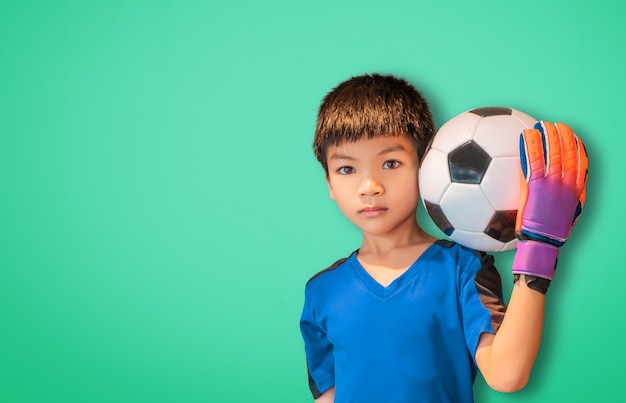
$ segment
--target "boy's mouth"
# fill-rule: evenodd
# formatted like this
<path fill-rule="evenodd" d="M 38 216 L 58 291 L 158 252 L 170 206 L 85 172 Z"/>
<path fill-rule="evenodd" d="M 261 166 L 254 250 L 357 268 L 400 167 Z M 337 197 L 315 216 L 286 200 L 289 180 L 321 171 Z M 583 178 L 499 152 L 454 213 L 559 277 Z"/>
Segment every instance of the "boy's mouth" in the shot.
<path fill-rule="evenodd" d="M 380 215 L 386 212 L 387 208 L 376 206 L 369 206 L 364 208 L 359 211 L 360 214 L 366 217 L 375 217 Z"/>

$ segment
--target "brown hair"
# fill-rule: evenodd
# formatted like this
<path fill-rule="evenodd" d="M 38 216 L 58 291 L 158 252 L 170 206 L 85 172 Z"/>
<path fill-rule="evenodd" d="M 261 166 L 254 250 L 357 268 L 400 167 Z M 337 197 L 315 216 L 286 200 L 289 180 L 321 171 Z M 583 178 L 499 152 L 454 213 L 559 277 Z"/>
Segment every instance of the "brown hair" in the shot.
<path fill-rule="evenodd" d="M 434 133 L 434 125 L 427 101 L 413 86 L 403 79 L 389 75 L 372 74 L 353 77 L 341 83 L 326 95 L 319 108 L 313 146 L 315 155 L 328 176 L 328 167 L 326 157 L 327 148 L 333 145 L 338 145 L 345 141 L 350 142 L 358 141 L 365 134 L 369 139 L 378 136 L 406 135 L 412 141 L 418 154 L 418 158 L 422 158 L 426 148 Z"/>

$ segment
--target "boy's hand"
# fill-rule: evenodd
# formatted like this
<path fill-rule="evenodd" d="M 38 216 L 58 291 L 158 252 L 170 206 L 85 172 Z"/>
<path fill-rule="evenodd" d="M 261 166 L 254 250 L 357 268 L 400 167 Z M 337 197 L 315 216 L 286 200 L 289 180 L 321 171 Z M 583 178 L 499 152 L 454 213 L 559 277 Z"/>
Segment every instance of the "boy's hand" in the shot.
<path fill-rule="evenodd" d="M 516 225 L 516 234 L 519 240 L 513 264 L 513 273 L 544 279 L 546 284 L 553 278 L 560 246 L 564 244 L 582 211 L 586 196 L 586 186 L 588 167 L 588 160 L 584 145 L 568 126 L 562 123 L 538 122 L 533 129 L 524 130 L 520 137 L 520 147 L 522 186 Z"/>

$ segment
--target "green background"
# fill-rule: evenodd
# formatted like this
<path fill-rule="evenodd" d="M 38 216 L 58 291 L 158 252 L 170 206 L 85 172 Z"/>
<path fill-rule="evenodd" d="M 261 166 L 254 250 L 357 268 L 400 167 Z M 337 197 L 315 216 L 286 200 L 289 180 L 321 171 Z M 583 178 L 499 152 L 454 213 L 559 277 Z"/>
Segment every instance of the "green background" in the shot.
<path fill-rule="evenodd" d="M 479 402 L 623 401 L 626 397 L 623 262 L 624 192 L 626 56 L 625 3 L 620 1 L 370 1 L 261 2 L 249 1 L 100 1 L 3 1 L 0 6 L 0 402 L 310 402 L 298 323 L 306 279 L 359 246 L 360 237 L 328 198 L 323 175 L 311 151 L 316 109 L 325 93 L 345 78 L 367 72 L 393 73 L 408 78 L 429 98 L 438 126 L 464 110 L 485 105 L 508 105 L 542 119 L 566 121 L 585 139 L 591 160 L 587 207 L 561 257 L 558 274 L 549 294 L 543 343 L 529 386 L 515 395 L 492 392 L 479 377 L 474 390 Z M 512 251 L 495 255 L 509 295 Z"/>

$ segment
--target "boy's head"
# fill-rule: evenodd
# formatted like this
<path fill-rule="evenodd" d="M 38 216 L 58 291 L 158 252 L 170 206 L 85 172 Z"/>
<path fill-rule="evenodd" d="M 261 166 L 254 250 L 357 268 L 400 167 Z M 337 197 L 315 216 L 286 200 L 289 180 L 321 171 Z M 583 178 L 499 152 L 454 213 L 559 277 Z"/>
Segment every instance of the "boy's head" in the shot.
<path fill-rule="evenodd" d="M 319 109 L 313 147 L 316 157 L 323 167 L 328 177 L 327 149 L 333 145 L 338 145 L 344 142 L 355 142 L 363 136 L 368 137 L 403 135 L 410 139 L 414 146 L 421 160 L 428 144 L 434 133 L 434 125 L 427 101 L 413 86 L 403 79 L 388 75 L 373 74 L 353 77 L 339 85 L 326 95 L 321 104 Z"/>

